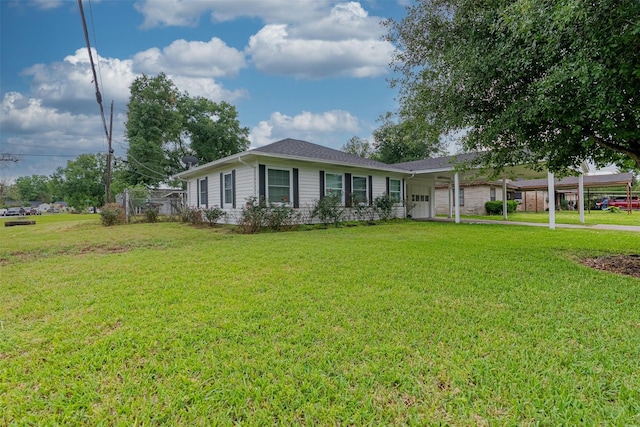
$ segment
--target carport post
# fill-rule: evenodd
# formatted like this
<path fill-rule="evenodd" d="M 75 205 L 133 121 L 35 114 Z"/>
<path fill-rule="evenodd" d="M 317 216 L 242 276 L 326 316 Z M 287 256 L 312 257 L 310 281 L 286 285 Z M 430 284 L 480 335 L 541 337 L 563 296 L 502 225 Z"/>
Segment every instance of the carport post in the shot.
<path fill-rule="evenodd" d="M 502 195 L 503 203 L 503 219 L 507 221 L 508 216 L 507 207 L 507 187 L 506 178 L 503 177 Z"/>
<path fill-rule="evenodd" d="M 579 214 L 580 222 L 583 223 L 585 222 L 584 213 L 584 176 L 582 173 L 579 175 L 578 182 L 578 202 Z"/>
<path fill-rule="evenodd" d="M 548 170 L 548 195 L 549 223 L 549 227 L 551 230 L 555 230 L 555 191 L 554 174 Z"/>
<path fill-rule="evenodd" d="M 460 191 L 459 178 L 459 174 L 457 171 L 454 176 L 454 195 L 455 217 L 455 223 L 460 223 Z"/>

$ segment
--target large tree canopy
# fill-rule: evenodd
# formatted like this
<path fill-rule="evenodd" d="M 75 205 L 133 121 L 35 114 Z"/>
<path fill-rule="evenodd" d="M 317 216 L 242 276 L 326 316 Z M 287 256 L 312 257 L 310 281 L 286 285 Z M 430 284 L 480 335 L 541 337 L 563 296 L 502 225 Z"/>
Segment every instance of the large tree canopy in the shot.
<path fill-rule="evenodd" d="M 393 82 L 400 87 L 401 120 L 423 125 L 433 144 L 438 142 L 434 136 L 469 130 L 462 142 L 466 150 L 479 151 L 488 150 L 482 160 L 486 165 L 501 166 L 517 163 L 538 164 L 545 161 L 551 170 L 563 172 L 587 160 L 599 165 L 631 159 L 640 168 L 640 2 L 636 0 L 501 0 L 423 0 L 409 8 L 406 18 L 399 22 L 388 20 L 389 38 L 398 48 L 394 64 L 401 77 Z"/>
<path fill-rule="evenodd" d="M 379 161 L 390 164 L 424 159 L 436 155 L 444 153 L 444 145 L 443 140 L 429 134 L 426 127 L 421 122 L 408 120 L 397 123 L 392 119 L 392 114 L 388 113 L 379 119 L 383 124 L 373 132 L 374 140 L 374 152 L 371 157 Z"/>
<path fill-rule="evenodd" d="M 106 154 L 102 153 L 96 154 L 83 154 L 79 156 L 74 160 L 68 160 L 66 168 L 59 167 L 51 177 L 50 187 L 56 199 L 62 197 L 72 208 L 81 209 L 90 206 L 98 207 L 104 205 L 105 191 L 105 179 L 104 172 L 106 165 Z"/>
<path fill-rule="evenodd" d="M 202 162 L 207 162 L 248 149 L 248 128 L 240 128 L 235 107 L 225 102 L 218 104 L 203 97 L 191 97 L 186 93 L 182 93 L 166 75 L 162 73 L 154 77 L 144 75 L 135 79 L 131 86 L 131 91 L 126 124 L 126 135 L 129 142 L 127 157 L 128 167 L 125 181 L 132 185 L 142 184 L 156 186 L 184 168 L 179 159 L 186 155 L 194 155 Z"/>

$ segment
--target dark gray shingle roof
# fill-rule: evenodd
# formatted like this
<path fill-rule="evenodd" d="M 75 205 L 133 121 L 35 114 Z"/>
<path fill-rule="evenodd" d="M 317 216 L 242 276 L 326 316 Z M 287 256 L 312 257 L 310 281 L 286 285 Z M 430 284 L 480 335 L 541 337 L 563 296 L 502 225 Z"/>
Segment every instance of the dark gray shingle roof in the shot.
<path fill-rule="evenodd" d="M 399 172 L 403 172 L 402 168 L 377 161 L 361 157 L 348 153 L 305 141 L 288 138 L 273 143 L 268 145 L 251 150 L 251 152 L 255 152 L 272 154 L 304 158 L 315 160 L 353 165 L 353 166 L 391 169 L 398 169 Z"/>
<path fill-rule="evenodd" d="M 460 163 L 472 160 L 479 154 L 477 153 L 467 153 L 437 158 L 431 158 L 407 162 L 393 164 L 393 166 L 401 168 L 410 171 L 418 171 L 448 168 L 452 168 Z"/>

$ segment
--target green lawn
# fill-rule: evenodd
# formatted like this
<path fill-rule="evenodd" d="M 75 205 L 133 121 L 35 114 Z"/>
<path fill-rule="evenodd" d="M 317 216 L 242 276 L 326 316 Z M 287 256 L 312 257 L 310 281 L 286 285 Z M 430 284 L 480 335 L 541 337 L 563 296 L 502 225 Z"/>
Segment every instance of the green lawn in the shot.
<path fill-rule="evenodd" d="M 640 211 L 635 210 L 630 214 L 625 211 L 621 211 L 616 213 L 607 211 L 593 210 L 589 212 L 586 210 L 584 216 L 585 220 L 584 225 L 607 224 L 640 226 Z M 516 222 L 526 222 L 545 223 L 549 222 L 549 216 L 548 212 L 518 212 L 508 215 L 508 220 Z M 578 211 L 558 211 L 555 216 L 556 218 L 556 223 L 563 224 L 581 224 Z M 471 218 L 478 219 L 499 220 L 503 219 L 501 215 L 492 215 L 472 216 L 462 215 L 461 218 Z"/>
<path fill-rule="evenodd" d="M 583 256 L 640 253 L 640 233 L 470 224 L 404 222 L 374 226 L 251 235 L 237 235 L 224 228 L 198 229 L 177 223 L 145 224 L 103 228 L 95 215 L 38 217 L 36 226 L 0 227 L 0 424 L 7 425 L 370 425 L 640 425 L 640 279 L 591 270 L 576 262 Z"/>

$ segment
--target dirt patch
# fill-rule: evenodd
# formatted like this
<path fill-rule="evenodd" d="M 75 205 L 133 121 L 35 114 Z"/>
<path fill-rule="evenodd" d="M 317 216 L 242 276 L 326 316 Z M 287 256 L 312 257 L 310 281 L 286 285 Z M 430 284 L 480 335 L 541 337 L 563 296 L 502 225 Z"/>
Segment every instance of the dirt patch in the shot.
<path fill-rule="evenodd" d="M 606 256 L 591 258 L 585 258 L 580 262 L 584 265 L 595 269 L 607 271 L 613 273 L 626 275 L 638 278 L 640 278 L 640 254 L 632 254 L 630 255 Z"/>

